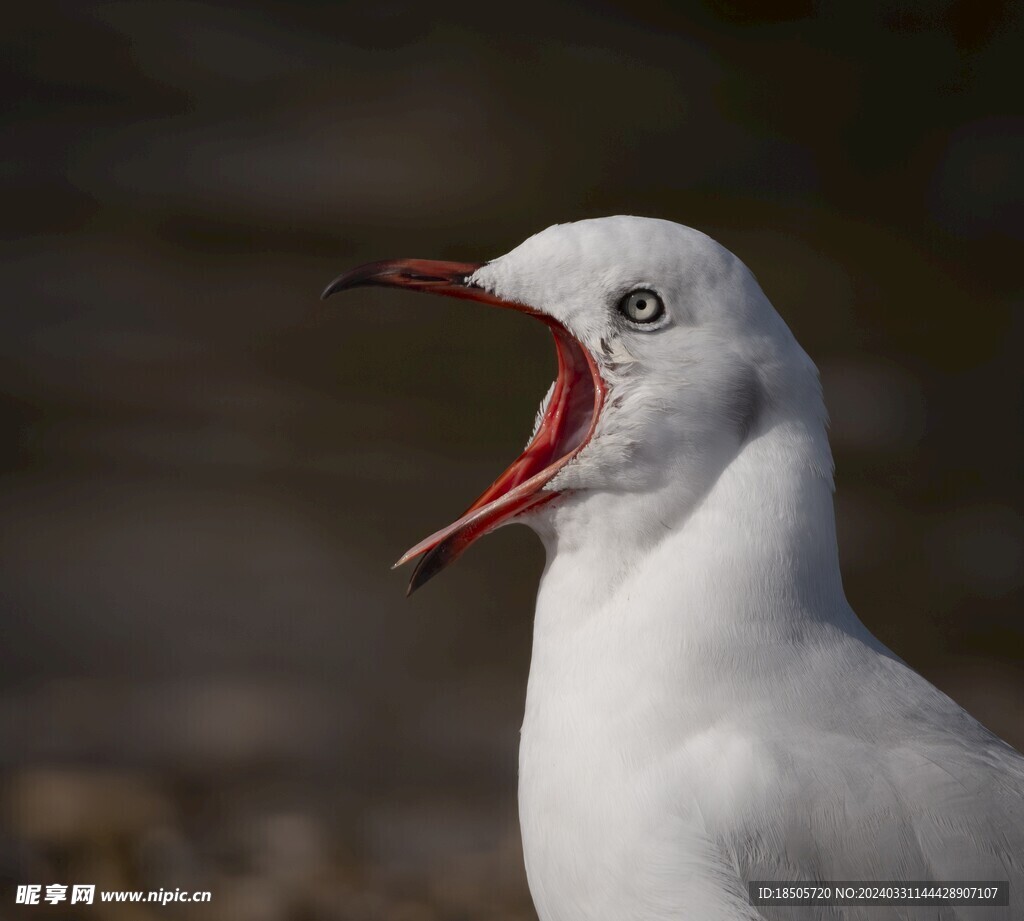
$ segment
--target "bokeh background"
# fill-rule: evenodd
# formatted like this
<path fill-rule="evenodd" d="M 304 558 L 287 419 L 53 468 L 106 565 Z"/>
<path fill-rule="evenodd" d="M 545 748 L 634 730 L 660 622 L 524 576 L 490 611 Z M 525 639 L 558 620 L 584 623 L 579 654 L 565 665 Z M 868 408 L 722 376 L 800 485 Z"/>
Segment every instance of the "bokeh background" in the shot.
<path fill-rule="evenodd" d="M 530 919 L 515 817 L 515 757 L 542 548 L 525 528 L 499 531 L 409 602 L 390 562 L 410 544 L 451 519 L 518 453 L 555 366 L 545 331 L 516 315 L 398 293 L 359 291 L 316 315 L 318 291 L 343 268 L 384 256 L 489 259 L 551 223 L 618 212 L 668 217 L 707 231 L 743 257 L 820 367 L 833 420 L 842 557 L 848 594 L 864 621 L 903 657 L 1018 747 L 1024 745 L 1024 629 L 1019 602 L 1024 546 L 1018 487 L 1021 452 L 1021 265 L 1024 134 L 1019 77 L 1024 6 L 1000 0 L 611 2 L 413 3 L 34 0 L 4 11 L 0 367 L 0 631 L 0 916 L 225 919 Z M 103 888 L 210 889 L 210 907 L 14 908 L 14 884 L 88 881 Z"/>

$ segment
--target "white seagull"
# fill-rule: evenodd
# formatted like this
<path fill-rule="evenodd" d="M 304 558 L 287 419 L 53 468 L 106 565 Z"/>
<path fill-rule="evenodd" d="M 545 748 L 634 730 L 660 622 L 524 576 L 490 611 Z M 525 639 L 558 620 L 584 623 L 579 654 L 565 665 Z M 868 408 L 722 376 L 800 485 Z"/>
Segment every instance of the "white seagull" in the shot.
<path fill-rule="evenodd" d="M 548 554 L 536 605 L 533 650 L 519 758 L 520 819 L 529 886 L 541 921 L 737 921 L 741 919 L 1024 919 L 1024 759 L 898 658 L 865 628 L 844 597 L 837 552 L 826 414 L 816 369 L 742 261 L 706 235 L 669 221 L 619 216 L 552 226 L 485 265 L 401 259 L 362 266 L 337 278 L 323 295 L 361 285 L 399 286 L 513 308 L 547 323 L 554 335 L 559 367 L 526 450 L 457 521 L 411 549 L 400 562 L 419 556 L 410 591 L 441 570 L 481 535 L 514 520 L 539 533 Z M 777 907 L 752 904 L 750 881 L 1009 881 L 1009 907 Z"/>

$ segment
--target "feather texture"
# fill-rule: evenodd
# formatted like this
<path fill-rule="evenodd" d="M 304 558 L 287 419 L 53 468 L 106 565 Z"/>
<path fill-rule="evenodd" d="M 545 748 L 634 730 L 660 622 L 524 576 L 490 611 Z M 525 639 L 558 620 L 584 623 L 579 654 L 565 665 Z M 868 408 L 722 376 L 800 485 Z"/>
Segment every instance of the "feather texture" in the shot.
<path fill-rule="evenodd" d="M 619 216 L 550 228 L 478 271 L 475 283 L 557 317 L 592 351 L 608 386 L 607 401 L 590 444 L 552 482 L 567 494 L 525 518 L 544 540 L 548 559 L 538 595 L 533 652 L 520 754 L 520 811 L 529 883 L 541 921 L 740 921 L 744 919 L 924 919 L 1004 921 L 1023 918 L 1024 760 L 872 637 L 850 608 L 843 593 L 837 553 L 825 408 L 815 367 L 738 258 L 696 231 L 663 221 Z M 752 908 L 746 882 L 753 880 L 1010 880 L 1010 908 Z M 666 306 L 667 322 L 649 331 L 624 323 L 615 308 L 623 294 L 638 287 L 657 291 Z"/>

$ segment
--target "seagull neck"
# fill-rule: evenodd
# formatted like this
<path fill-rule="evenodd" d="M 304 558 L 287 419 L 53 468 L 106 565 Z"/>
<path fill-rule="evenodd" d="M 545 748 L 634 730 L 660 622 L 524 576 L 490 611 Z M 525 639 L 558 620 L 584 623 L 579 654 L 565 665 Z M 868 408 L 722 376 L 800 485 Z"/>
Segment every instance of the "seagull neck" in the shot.
<path fill-rule="evenodd" d="M 538 629 L 546 621 L 566 627 L 604 616 L 621 617 L 626 607 L 634 630 L 637 617 L 684 624 L 692 637 L 706 631 L 710 638 L 752 632 L 765 638 L 806 630 L 815 622 L 857 633 L 861 628 L 845 600 L 839 568 L 832 497 L 831 462 L 824 433 L 809 433 L 800 427 L 781 425 L 746 443 L 698 487 L 681 466 L 660 490 L 644 493 L 579 492 L 553 509 L 541 534 L 549 554 L 537 606 Z"/>

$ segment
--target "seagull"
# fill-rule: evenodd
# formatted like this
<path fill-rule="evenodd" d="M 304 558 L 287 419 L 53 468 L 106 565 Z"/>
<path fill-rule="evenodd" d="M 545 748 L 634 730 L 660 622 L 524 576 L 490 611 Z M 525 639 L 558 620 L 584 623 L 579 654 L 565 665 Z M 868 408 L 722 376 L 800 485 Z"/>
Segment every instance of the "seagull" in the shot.
<path fill-rule="evenodd" d="M 417 559 L 410 592 L 440 572 L 484 534 L 513 521 L 533 527 L 547 550 L 535 611 L 533 647 L 519 757 L 519 810 L 528 883 L 540 921 L 751 921 L 755 919 L 1022 919 L 1024 909 L 1024 759 L 875 638 L 847 604 L 841 580 L 833 508 L 833 466 L 817 369 L 738 257 L 697 230 L 664 220 L 617 216 L 551 226 L 486 264 L 408 259 L 365 264 L 336 278 L 323 297 L 361 285 L 389 286 L 465 299 L 523 312 L 550 327 L 559 366 L 524 453 L 453 523 L 411 548 L 398 563 Z M 780 907 L 751 899 L 751 881 L 1008 881 L 1009 907 Z"/>

